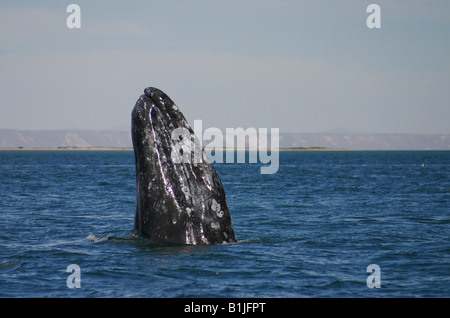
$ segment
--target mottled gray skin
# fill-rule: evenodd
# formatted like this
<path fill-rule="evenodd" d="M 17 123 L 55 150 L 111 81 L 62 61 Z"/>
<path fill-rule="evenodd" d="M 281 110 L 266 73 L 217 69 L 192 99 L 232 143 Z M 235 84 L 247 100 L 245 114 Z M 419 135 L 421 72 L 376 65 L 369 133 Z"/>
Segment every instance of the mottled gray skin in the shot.
<path fill-rule="evenodd" d="M 171 99 L 159 89 L 149 87 L 144 90 L 144 94 L 140 96 L 132 112 L 132 137 L 135 156 L 136 172 L 136 203 L 135 230 L 142 233 L 156 241 L 186 244 L 217 244 L 228 243 L 237 241 L 232 225 L 231 216 L 227 205 L 225 192 L 220 179 L 191 128 L 185 118 Z M 172 130 L 182 127 L 190 131 L 191 142 L 201 151 L 202 160 L 199 164 L 193 161 L 174 163 L 172 151 L 177 152 L 177 144 L 182 142 L 181 138 L 172 140 Z"/>

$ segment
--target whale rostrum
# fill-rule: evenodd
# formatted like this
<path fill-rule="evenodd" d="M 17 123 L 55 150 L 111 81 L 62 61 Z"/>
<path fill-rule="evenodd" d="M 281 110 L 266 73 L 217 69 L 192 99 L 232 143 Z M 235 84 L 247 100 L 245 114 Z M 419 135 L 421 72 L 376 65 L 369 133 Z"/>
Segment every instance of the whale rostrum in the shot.
<path fill-rule="evenodd" d="M 136 199 L 135 230 L 156 241 L 186 244 L 217 244 L 228 243 L 237 241 L 233 227 L 224 189 L 220 179 L 208 157 L 187 121 L 173 101 L 163 92 L 157 88 L 147 87 L 137 101 L 132 113 L 132 138 L 135 156 L 136 178 Z"/>

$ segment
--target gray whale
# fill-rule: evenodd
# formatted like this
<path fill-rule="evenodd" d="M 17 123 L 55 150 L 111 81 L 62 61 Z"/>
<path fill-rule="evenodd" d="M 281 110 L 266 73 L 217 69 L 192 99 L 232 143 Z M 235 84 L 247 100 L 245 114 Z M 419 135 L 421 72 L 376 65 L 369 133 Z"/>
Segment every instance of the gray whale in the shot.
<path fill-rule="evenodd" d="M 189 124 L 174 102 L 163 92 L 157 88 L 147 87 L 137 101 L 132 113 L 132 138 L 135 157 L 136 177 L 136 195 L 135 230 L 156 241 L 186 244 L 216 244 L 229 243 L 237 241 L 232 225 L 231 215 L 228 208 L 224 189 L 220 179 Z M 187 149 L 185 145 L 193 145 Z M 181 134 L 176 132 L 186 132 Z"/>

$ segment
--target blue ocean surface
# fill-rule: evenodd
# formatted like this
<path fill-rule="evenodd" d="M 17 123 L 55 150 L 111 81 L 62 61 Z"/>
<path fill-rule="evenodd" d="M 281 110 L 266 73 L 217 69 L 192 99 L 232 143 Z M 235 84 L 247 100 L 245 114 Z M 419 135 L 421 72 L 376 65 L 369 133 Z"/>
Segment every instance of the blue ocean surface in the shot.
<path fill-rule="evenodd" d="M 0 297 L 367 297 L 450 297 L 450 151 L 280 151 L 280 167 L 276 174 L 260 175 L 260 164 L 240 163 L 214 164 L 224 185 L 238 243 L 212 246 L 190 246 L 156 243 L 133 232 L 135 207 L 135 176 L 134 155 L 132 151 L 0 151 Z M 79 266 L 80 272 L 66 271 L 71 263 Z M 68 277 L 70 282 L 80 282 L 80 288 L 68 288 Z M 367 271 L 370 264 L 378 265 L 379 271 Z M 369 288 L 370 283 L 377 283 L 379 288 Z"/>

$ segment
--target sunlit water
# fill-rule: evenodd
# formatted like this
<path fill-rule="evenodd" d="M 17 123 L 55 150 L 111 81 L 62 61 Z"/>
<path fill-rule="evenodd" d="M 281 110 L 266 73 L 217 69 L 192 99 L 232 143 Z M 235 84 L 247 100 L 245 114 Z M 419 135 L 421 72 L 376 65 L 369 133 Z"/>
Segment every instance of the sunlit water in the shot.
<path fill-rule="evenodd" d="M 277 174 L 261 176 L 259 164 L 215 164 L 225 188 L 234 227 L 239 243 L 215 246 L 187 246 L 155 243 L 134 233 L 135 185 L 134 154 L 130 151 L 1 151 L 0 159 L 0 297 L 450 297 L 450 291 L 450 177 L 450 152 L 362 152 L 330 151 L 280 152 L 280 167 Z M 68 288 L 66 268 L 70 263 L 80 266 L 81 288 Z M 376 263 L 380 268 L 380 288 L 367 288 L 367 266 Z"/>

